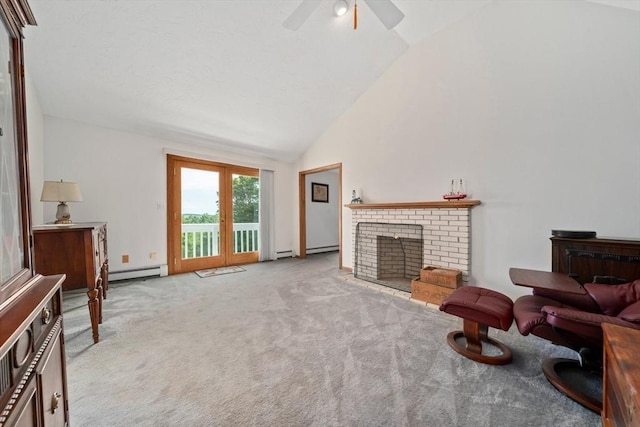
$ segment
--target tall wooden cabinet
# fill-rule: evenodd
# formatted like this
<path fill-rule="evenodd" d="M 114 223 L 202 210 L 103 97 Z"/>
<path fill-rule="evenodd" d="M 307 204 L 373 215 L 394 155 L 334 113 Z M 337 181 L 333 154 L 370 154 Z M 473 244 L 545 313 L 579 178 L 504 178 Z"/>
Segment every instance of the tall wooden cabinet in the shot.
<path fill-rule="evenodd" d="M 94 342 L 99 342 L 98 324 L 102 322 L 102 301 L 106 296 L 108 286 L 107 224 L 102 222 L 78 223 L 66 225 L 46 225 L 33 227 L 33 238 L 34 268 L 35 272 L 45 275 L 56 274 L 65 274 L 67 278 L 63 285 L 63 290 L 87 288 L 88 303 Z"/>
<path fill-rule="evenodd" d="M 62 293 L 61 286 L 65 275 L 45 276 L 35 276 L 22 291 L 15 294 L 0 306 L 0 396 L 0 426 L 64 426 L 68 424 L 69 417 L 62 315 Z"/>
<path fill-rule="evenodd" d="M 33 273 L 30 242 L 31 230 L 30 191 L 27 138 L 23 51 L 23 26 L 37 24 L 26 0 L 0 0 L 0 112 L 0 233 L 0 367 L 0 427 L 35 427 L 66 426 L 69 422 L 64 336 L 62 316 L 62 286 L 65 276 L 59 275 L 44 277 Z"/>

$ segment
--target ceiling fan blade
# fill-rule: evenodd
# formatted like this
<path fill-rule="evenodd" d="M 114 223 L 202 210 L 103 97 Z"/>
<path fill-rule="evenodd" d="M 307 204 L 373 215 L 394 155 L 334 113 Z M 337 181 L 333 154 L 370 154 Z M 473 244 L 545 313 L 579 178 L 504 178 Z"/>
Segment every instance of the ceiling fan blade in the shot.
<path fill-rule="evenodd" d="M 391 29 L 404 19 L 405 14 L 393 4 L 391 0 L 364 0 L 365 2 L 372 11 L 380 20 L 384 24 L 387 29 Z"/>
<path fill-rule="evenodd" d="M 283 27 L 294 31 L 300 28 L 300 27 L 311 15 L 320 5 L 321 0 L 303 0 L 301 3 L 283 23 Z"/>

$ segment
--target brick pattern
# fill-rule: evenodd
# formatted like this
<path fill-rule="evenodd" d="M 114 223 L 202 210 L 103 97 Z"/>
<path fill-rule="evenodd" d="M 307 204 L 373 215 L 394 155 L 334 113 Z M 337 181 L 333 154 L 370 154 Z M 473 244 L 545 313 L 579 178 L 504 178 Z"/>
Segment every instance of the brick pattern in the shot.
<path fill-rule="evenodd" d="M 383 280 L 387 279 L 400 278 L 412 279 L 419 275 L 422 267 L 422 251 L 423 244 L 421 238 L 396 238 L 384 236 L 377 236 L 377 267 L 378 275 L 377 279 Z"/>
<path fill-rule="evenodd" d="M 457 269 L 463 272 L 463 282 L 468 282 L 471 268 L 470 249 L 470 208 L 387 209 L 371 209 L 362 208 L 352 211 L 352 238 L 354 262 L 355 268 L 357 255 L 356 234 L 362 223 L 393 224 L 406 224 L 422 226 L 423 254 L 423 266 L 429 265 Z"/>
<path fill-rule="evenodd" d="M 416 251 L 421 252 L 418 257 L 421 262 L 422 242 L 423 231 L 421 225 L 361 222 L 355 226 L 355 240 L 354 275 L 359 278 L 374 280 L 381 280 L 393 278 L 410 278 L 418 266 L 418 275 L 421 267 L 416 259 Z M 405 257 L 408 248 L 409 257 Z"/>

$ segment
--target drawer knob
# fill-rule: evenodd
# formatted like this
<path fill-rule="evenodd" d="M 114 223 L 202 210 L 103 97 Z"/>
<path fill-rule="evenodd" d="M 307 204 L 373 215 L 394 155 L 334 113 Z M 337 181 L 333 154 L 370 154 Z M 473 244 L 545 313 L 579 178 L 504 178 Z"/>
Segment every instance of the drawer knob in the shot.
<path fill-rule="evenodd" d="M 42 309 L 41 316 L 42 323 L 46 325 L 47 324 L 51 321 L 51 310 L 47 307 L 45 307 Z"/>
<path fill-rule="evenodd" d="M 61 394 L 54 392 L 52 398 L 52 404 L 51 402 L 52 407 L 51 409 L 53 414 L 55 414 L 56 410 L 59 409 L 60 403 Z"/>

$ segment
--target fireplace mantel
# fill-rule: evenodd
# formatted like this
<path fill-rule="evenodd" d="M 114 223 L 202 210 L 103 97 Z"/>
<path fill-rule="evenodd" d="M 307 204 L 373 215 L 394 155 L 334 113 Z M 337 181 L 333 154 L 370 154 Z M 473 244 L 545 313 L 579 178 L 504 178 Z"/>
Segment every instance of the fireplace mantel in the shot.
<path fill-rule="evenodd" d="M 345 207 L 352 209 L 430 209 L 434 208 L 438 209 L 447 208 L 471 208 L 482 203 L 478 200 L 455 200 L 445 201 L 406 202 L 394 203 L 371 203 L 349 204 L 345 204 Z"/>

